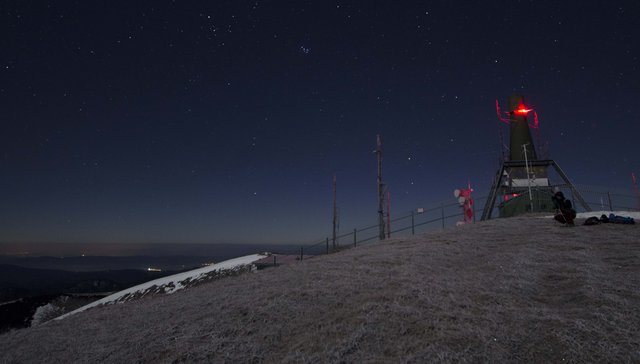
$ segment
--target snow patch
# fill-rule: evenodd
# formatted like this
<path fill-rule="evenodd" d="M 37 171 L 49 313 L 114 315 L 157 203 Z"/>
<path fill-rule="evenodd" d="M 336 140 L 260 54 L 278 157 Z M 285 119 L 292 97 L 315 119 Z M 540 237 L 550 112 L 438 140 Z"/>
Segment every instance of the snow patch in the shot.
<path fill-rule="evenodd" d="M 59 320 L 72 315 L 100 305 L 121 303 L 142 297 L 148 294 L 161 293 L 170 294 L 182 289 L 193 286 L 201 282 L 218 277 L 236 274 L 245 270 L 250 270 L 253 263 L 265 257 L 265 254 L 255 254 L 237 258 L 189 271 L 161 278 L 137 285 L 113 294 L 91 303 L 80 308 L 58 317 L 54 320 Z"/>

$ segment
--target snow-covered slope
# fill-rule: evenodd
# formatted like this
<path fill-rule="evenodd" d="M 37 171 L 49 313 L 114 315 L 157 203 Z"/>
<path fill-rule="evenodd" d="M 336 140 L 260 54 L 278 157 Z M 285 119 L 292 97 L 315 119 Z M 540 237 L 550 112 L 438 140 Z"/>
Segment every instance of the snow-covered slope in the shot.
<path fill-rule="evenodd" d="M 140 298 L 150 293 L 162 293 L 169 294 L 181 289 L 192 286 L 198 283 L 217 277 L 234 274 L 242 271 L 251 269 L 252 263 L 264 258 L 265 254 L 255 254 L 237 258 L 189 271 L 161 278 L 137 285 L 113 294 L 79 308 L 64 315 L 58 317 L 54 320 L 59 320 L 69 316 L 99 305 L 120 303 Z"/>

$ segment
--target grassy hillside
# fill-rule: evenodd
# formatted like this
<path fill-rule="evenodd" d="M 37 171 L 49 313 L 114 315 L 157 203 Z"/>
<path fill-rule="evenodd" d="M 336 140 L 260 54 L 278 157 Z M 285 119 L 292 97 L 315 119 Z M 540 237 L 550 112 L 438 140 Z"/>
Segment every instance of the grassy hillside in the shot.
<path fill-rule="evenodd" d="M 211 282 L 173 295 L 160 295 L 129 303 L 93 309 L 68 318 L 0 336 L 2 362 L 194 362 L 430 362 L 434 361 L 553 362 L 640 362 L 640 225 L 608 225 L 563 227 L 549 219 L 531 216 L 490 221 L 410 238 L 367 245 L 289 265 Z"/>

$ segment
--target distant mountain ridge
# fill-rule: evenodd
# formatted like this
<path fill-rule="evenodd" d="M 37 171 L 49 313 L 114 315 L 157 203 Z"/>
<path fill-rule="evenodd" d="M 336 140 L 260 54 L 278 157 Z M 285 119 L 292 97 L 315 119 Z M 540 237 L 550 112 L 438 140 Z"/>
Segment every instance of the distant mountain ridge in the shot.
<path fill-rule="evenodd" d="M 0 242 L 0 264 L 8 264 L 30 268 L 63 270 L 72 271 L 89 271 L 156 268 L 177 271 L 196 268 L 206 264 L 216 263 L 262 251 L 277 252 L 292 252 L 299 251 L 299 246 L 280 244 L 180 244 L 176 243 L 120 244 L 50 244 L 12 244 Z M 62 246 L 61 250 L 55 253 L 55 249 L 58 245 Z M 82 251 L 87 251 L 83 257 Z"/>
<path fill-rule="evenodd" d="M 209 257 L 197 256 L 80 256 L 60 257 L 46 256 L 32 257 L 0 256 L 0 264 L 6 264 L 23 267 L 38 269 L 47 269 L 78 272 L 103 271 L 114 270 L 145 270 L 150 267 L 158 268 L 162 270 L 168 270 L 175 271 L 187 269 L 192 269 L 200 266 L 204 263 L 212 263 L 213 259 Z"/>
<path fill-rule="evenodd" d="M 150 272 L 146 270 L 117 270 L 82 272 L 73 272 L 50 269 L 36 269 L 4 264 L 0 264 L 0 303 L 23 297 L 68 293 L 108 292 L 122 289 L 131 285 L 176 273 L 175 271 L 155 272 Z"/>

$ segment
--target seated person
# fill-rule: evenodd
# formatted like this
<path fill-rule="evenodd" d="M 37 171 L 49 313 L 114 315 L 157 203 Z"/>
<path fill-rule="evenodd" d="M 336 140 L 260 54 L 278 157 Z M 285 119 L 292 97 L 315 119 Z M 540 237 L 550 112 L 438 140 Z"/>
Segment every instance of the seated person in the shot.
<path fill-rule="evenodd" d="M 576 211 L 572 208 L 572 204 L 570 200 L 566 199 L 561 191 L 558 191 L 552 198 L 553 201 L 556 208 L 556 213 L 553 218 L 560 223 L 570 225 L 574 225 L 574 221 L 576 217 Z"/>

